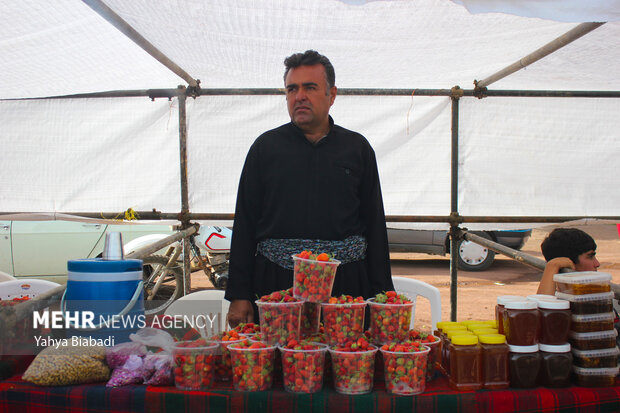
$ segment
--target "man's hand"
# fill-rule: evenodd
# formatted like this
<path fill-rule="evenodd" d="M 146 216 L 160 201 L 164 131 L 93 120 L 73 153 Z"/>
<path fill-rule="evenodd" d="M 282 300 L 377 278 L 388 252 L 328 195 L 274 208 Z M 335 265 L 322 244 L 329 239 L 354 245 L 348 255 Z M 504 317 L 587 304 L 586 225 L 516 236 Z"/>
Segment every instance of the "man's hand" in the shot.
<path fill-rule="evenodd" d="M 240 323 L 248 323 L 254 321 L 254 316 L 252 304 L 249 300 L 233 300 L 230 305 L 227 317 L 228 324 L 233 328 L 237 326 Z"/>
<path fill-rule="evenodd" d="M 560 273 L 560 268 L 569 268 L 574 270 L 575 266 L 571 259 L 566 257 L 557 257 L 547 262 L 536 294 L 543 294 L 554 295 L 556 288 L 555 283 L 553 280 L 553 275 Z"/>

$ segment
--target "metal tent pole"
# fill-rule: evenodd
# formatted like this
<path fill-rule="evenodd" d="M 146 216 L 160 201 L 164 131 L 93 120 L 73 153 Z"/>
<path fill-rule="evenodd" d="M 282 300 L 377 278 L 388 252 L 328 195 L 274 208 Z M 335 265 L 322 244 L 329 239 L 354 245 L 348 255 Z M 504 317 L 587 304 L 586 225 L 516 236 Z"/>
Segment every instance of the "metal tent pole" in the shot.
<path fill-rule="evenodd" d="M 451 130 L 451 204 L 450 215 L 452 219 L 450 222 L 450 274 L 451 278 L 450 283 L 451 321 L 456 321 L 457 317 L 457 297 L 458 275 L 458 254 L 457 250 L 460 231 L 458 227 L 458 162 L 459 158 L 458 143 L 459 100 L 462 95 L 462 91 L 457 85 L 452 89 L 451 102 L 452 117 Z"/>
<path fill-rule="evenodd" d="M 189 216 L 188 176 L 187 171 L 187 127 L 186 104 L 186 89 L 183 85 L 178 87 L 179 92 L 178 96 L 179 108 L 179 142 L 180 164 L 181 204 L 181 211 L 179 218 L 182 224 L 182 229 L 186 229 L 191 226 Z M 184 268 L 183 272 L 184 278 L 184 295 L 188 293 L 191 289 L 190 252 L 190 245 L 189 238 L 183 238 L 183 258 Z"/>
<path fill-rule="evenodd" d="M 105 19 L 133 41 L 140 47 L 173 72 L 187 82 L 190 87 L 198 87 L 199 81 L 195 79 L 179 66 L 165 55 L 131 26 L 126 21 L 100 0 L 81 0 L 97 13 Z"/>
<path fill-rule="evenodd" d="M 535 51 L 503 69 L 484 79 L 479 81 L 473 81 L 477 88 L 484 88 L 497 81 L 537 61 L 581 37 L 604 24 L 604 22 L 600 23 L 582 23 L 550 42 Z"/>

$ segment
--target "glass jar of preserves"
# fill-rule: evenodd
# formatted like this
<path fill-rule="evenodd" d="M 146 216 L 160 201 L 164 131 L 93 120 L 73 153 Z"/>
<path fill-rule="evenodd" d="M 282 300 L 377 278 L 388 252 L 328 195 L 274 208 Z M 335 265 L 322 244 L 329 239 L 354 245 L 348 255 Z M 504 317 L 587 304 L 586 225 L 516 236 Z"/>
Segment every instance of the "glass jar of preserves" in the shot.
<path fill-rule="evenodd" d="M 540 316 L 540 333 L 539 340 L 540 344 L 555 345 L 560 345 L 568 342 L 568 336 L 571 324 L 571 317 L 570 304 L 567 300 L 551 299 L 549 300 L 538 300 L 538 309 Z"/>
<path fill-rule="evenodd" d="M 510 386 L 518 388 L 529 388 L 536 387 L 537 385 L 541 362 L 538 344 L 527 346 L 521 346 L 509 345 L 509 364 Z"/>
<path fill-rule="evenodd" d="M 509 387 L 509 370 L 508 363 L 509 349 L 504 335 L 496 334 L 482 334 L 478 336 L 482 353 L 482 386 L 486 389 L 500 389 Z"/>
<path fill-rule="evenodd" d="M 469 333 L 465 326 L 458 324 L 454 324 L 445 328 L 442 334 L 441 355 L 441 368 L 446 375 L 449 375 L 449 353 L 450 337 L 458 332 Z"/>
<path fill-rule="evenodd" d="M 539 348 L 541 359 L 540 380 L 540 384 L 547 387 L 566 387 L 570 385 L 573 358 L 572 357 L 570 344 L 566 343 L 561 345 L 553 345 L 539 344 Z"/>
<path fill-rule="evenodd" d="M 504 306 L 507 301 L 514 300 L 522 300 L 525 298 L 521 296 L 511 295 L 497 296 L 497 303 L 495 309 L 495 313 L 496 323 L 498 330 L 499 334 L 504 334 L 503 328 L 503 324 Z"/>
<path fill-rule="evenodd" d="M 538 305 L 535 301 L 527 300 L 522 300 L 518 301 L 514 300 L 504 303 L 504 314 L 503 319 L 504 335 L 506 335 L 507 343 L 511 345 L 522 346 L 530 346 L 538 343 L 538 339 L 540 324 L 540 315 L 537 309 Z"/>
<path fill-rule="evenodd" d="M 478 337 L 472 334 L 458 334 L 452 336 L 449 353 L 450 361 L 450 374 L 449 381 L 450 387 L 458 391 L 465 390 L 477 390 L 482 388 L 481 376 L 482 374 L 481 367 L 481 348 L 478 343 Z"/>

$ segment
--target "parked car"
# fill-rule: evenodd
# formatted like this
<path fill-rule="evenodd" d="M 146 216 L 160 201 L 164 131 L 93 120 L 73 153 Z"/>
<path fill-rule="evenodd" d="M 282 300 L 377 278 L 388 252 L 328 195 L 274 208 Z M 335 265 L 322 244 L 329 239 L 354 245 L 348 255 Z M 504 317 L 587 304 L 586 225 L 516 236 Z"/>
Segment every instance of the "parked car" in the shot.
<path fill-rule="evenodd" d="M 403 252 L 426 253 L 436 255 L 446 255 L 450 251 L 448 231 L 442 230 L 417 230 L 388 228 L 388 244 L 391 252 Z M 473 242 L 462 240 L 458 246 L 458 265 L 460 269 L 471 271 L 481 271 L 490 267 L 494 260 L 495 252 Z M 531 229 L 524 230 L 472 231 L 476 234 L 516 250 L 520 250 L 531 235 Z"/>
<path fill-rule="evenodd" d="M 55 220 L 57 221 L 0 221 L 0 270 L 16 277 L 48 277 L 61 276 L 60 282 L 66 280 L 67 270 L 67 261 L 72 259 L 93 258 L 101 255 L 104 245 L 106 233 L 116 231 L 122 233 L 124 243 L 141 236 L 156 233 L 171 233 L 173 229 L 170 225 L 154 224 L 117 225 Z"/>

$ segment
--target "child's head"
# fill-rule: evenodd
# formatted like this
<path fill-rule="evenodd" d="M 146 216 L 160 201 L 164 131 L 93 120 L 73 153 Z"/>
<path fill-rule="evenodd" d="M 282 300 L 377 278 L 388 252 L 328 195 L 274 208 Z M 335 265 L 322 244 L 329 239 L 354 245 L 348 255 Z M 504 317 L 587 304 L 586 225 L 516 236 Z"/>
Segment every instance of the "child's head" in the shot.
<path fill-rule="evenodd" d="M 544 240 L 541 245 L 541 250 L 547 262 L 558 257 L 567 257 L 571 259 L 575 265 L 578 271 L 595 271 L 600 264 L 595 258 L 595 254 L 597 246 L 593 238 L 585 232 L 578 229 L 570 228 L 557 228 L 552 231 Z"/>

